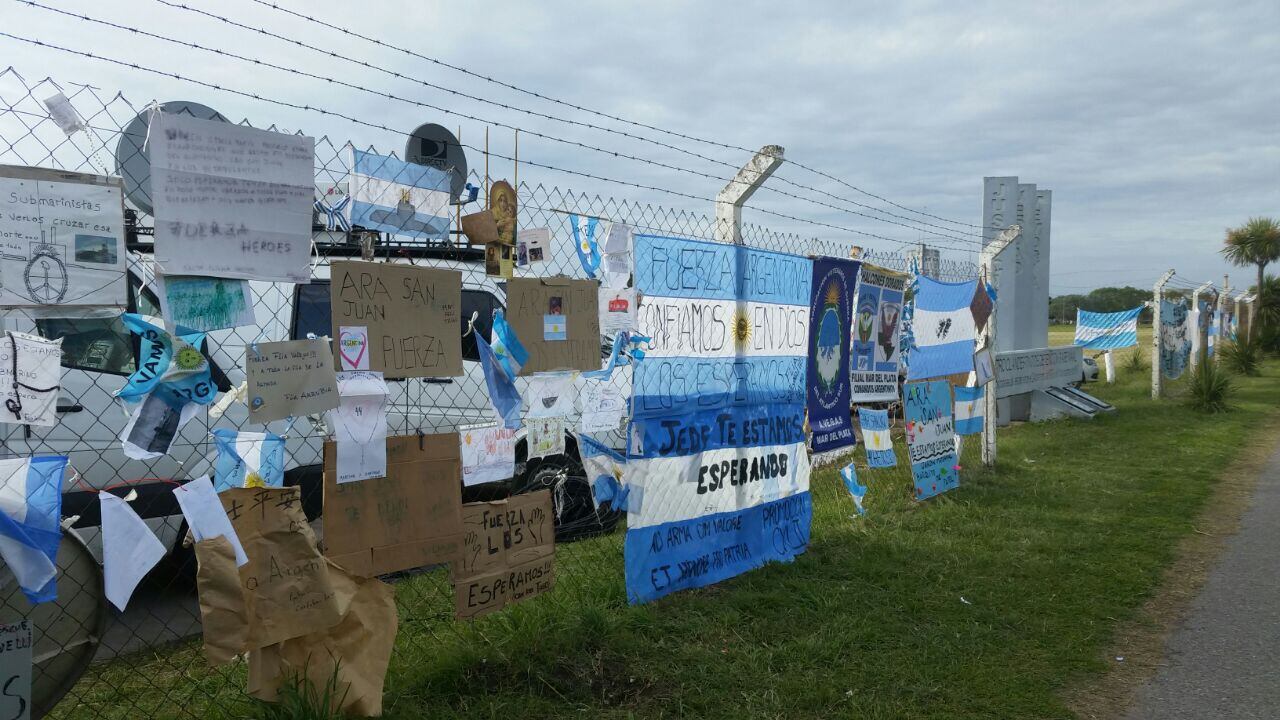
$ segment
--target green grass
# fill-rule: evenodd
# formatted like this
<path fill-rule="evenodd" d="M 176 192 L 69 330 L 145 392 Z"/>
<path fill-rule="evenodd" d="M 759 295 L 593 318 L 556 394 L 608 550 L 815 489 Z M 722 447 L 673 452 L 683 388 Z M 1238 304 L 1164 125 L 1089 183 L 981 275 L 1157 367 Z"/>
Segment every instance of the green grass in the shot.
<path fill-rule="evenodd" d="M 815 517 L 811 549 L 791 565 L 772 565 L 708 589 L 681 593 L 639 608 L 624 605 L 621 533 L 559 547 L 557 557 L 558 586 L 552 593 L 470 624 L 452 622 L 446 578 L 438 572 L 398 585 L 401 625 L 388 686 L 386 715 L 393 718 L 694 717 L 723 718 L 1068 718 L 1061 691 L 1104 670 L 1101 654 L 1113 630 L 1153 593 L 1179 539 L 1189 533 L 1222 468 L 1280 407 L 1280 364 L 1267 362 L 1260 378 L 1239 378 L 1232 411 L 1207 419 L 1174 399 L 1149 400 L 1149 375 L 1089 386 L 1121 411 L 1092 421 L 1061 421 L 1010 428 L 999 433 L 1000 467 L 990 472 L 978 468 L 975 442 L 967 442 L 960 490 L 922 504 L 911 501 L 906 469 L 860 473 L 869 490 L 867 518 L 856 520 L 831 467 L 814 473 Z M 243 685 L 243 670 L 205 671 L 195 645 L 138 655 L 98 668 L 76 688 L 59 717 L 205 717 L 207 707 L 232 702 Z M 225 716 L 253 715 L 255 708 L 240 700 Z"/>

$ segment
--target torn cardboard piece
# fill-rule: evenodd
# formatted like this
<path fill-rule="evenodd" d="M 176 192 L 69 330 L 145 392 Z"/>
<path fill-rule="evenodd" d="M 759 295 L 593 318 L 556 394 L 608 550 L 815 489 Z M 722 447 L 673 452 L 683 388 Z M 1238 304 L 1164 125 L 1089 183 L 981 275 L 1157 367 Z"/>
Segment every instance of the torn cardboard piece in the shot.
<path fill-rule="evenodd" d="M 518 375 L 526 376 L 536 372 L 571 369 L 590 371 L 599 370 L 601 363 L 601 344 L 598 308 L 598 282 L 593 280 L 576 280 L 561 276 L 544 278 L 516 278 L 509 281 L 507 287 L 508 306 L 507 321 L 530 354 Z"/>
<path fill-rule="evenodd" d="M 464 536 L 462 550 L 452 569 L 455 592 L 455 617 L 462 619 L 480 616 L 527 598 L 549 591 L 554 585 L 554 523 L 550 492 L 545 490 L 498 501 L 463 505 Z"/>
<path fill-rule="evenodd" d="M 462 540 L 461 465 L 458 434 L 394 436 L 386 439 L 387 476 L 354 483 L 336 483 L 334 442 L 324 443 L 324 530 L 326 555 L 357 576 L 367 577 L 450 561 L 456 557 Z"/>

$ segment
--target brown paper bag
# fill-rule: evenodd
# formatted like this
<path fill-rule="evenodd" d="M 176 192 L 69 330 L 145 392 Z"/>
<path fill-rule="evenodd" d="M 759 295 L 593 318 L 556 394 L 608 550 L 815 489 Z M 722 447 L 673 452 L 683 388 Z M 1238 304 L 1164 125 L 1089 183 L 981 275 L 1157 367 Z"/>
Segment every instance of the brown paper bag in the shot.
<path fill-rule="evenodd" d="M 301 509 L 299 487 L 284 488 L 235 488 L 220 493 L 220 498 L 249 560 L 239 573 L 244 592 L 248 630 L 248 649 L 255 649 L 335 626 L 342 618 L 328 564 L 319 552 L 315 537 Z"/>
<path fill-rule="evenodd" d="M 219 666 L 230 662 L 245 649 L 248 627 L 244 597 L 236 564 L 235 549 L 224 535 L 195 543 L 195 552 L 198 563 L 196 580 L 203 631 L 203 643 L 206 656 L 211 666 Z"/>
<path fill-rule="evenodd" d="M 369 716 L 381 715 L 384 682 L 397 630 L 398 621 L 393 588 L 379 580 L 357 578 L 329 561 L 329 572 L 336 594 L 344 610 L 342 621 L 330 629 L 291 639 L 249 654 L 250 694 L 262 700 L 275 701 L 280 685 L 294 676 L 303 678 L 319 691 L 326 690 L 335 679 L 333 701 L 350 714 Z"/>

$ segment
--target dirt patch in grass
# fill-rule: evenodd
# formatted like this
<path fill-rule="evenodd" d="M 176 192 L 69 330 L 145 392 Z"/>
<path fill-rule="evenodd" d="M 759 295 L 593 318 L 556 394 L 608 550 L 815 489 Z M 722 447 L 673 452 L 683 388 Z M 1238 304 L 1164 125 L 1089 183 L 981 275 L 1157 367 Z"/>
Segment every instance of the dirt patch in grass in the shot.
<path fill-rule="evenodd" d="M 1100 720 L 1122 717 L 1131 705 L 1137 690 L 1154 675 L 1164 661 L 1168 635 L 1185 617 L 1191 602 L 1202 588 L 1209 570 L 1220 556 L 1228 538 L 1236 533 L 1269 458 L 1280 443 L 1280 421 L 1273 420 L 1249 443 L 1223 472 L 1213 489 L 1213 495 L 1194 524 L 1195 531 L 1179 542 L 1174 561 L 1165 571 L 1156 593 L 1130 618 L 1120 622 L 1101 659 L 1109 667 L 1103 675 L 1063 693 L 1064 702 L 1077 717 L 1083 720 Z"/>

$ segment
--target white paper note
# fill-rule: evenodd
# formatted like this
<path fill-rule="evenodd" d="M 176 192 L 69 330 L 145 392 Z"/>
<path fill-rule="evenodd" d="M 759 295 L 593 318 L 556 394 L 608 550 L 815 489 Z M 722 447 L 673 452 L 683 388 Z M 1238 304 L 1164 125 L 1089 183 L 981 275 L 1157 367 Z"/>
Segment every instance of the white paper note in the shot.
<path fill-rule="evenodd" d="M 529 459 L 560 455 L 565 453 L 564 417 L 559 417 L 529 419 L 527 423 L 527 443 Z"/>
<path fill-rule="evenodd" d="M 0 717 L 8 718 L 12 720 L 30 720 L 31 702 L 33 632 L 30 619 L 25 619 L 15 623 L 0 625 L 0 700 Z"/>
<path fill-rule="evenodd" d="M 174 489 L 174 494 L 186 519 L 194 539 L 198 542 L 220 536 L 226 537 L 235 551 L 238 566 L 244 566 L 248 561 L 237 535 L 221 503 L 209 477 L 205 475 Z"/>
<path fill-rule="evenodd" d="M 619 332 L 635 330 L 636 325 L 636 289 L 616 289 L 602 286 L 599 291 L 598 307 L 600 331 L 602 335 L 612 337 Z"/>
<path fill-rule="evenodd" d="M 54 426 L 57 421 L 56 409 L 61 379 L 61 339 L 50 341 L 35 335 L 14 332 L 0 334 L 0 422 L 41 426 Z M 15 389 L 13 369 L 15 350 L 19 384 Z M 10 403 L 16 401 L 20 408 L 18 413 L 13 412 Z"/>
<path fill-rule="evenodd" d="M 340 399 L 339 406 L 327 414 L 337 444 L 336 481 L 342 483 L 385 477 L 387 465 L 386 454 L 387 420 L 386 415 L 389 391 L 381 372 L 370 371 L 350 371 L 337 373 L 337 382 Z"/>
<path fill-rule="evenodd" d="M 159 112 L 153 115 L 150 128 L 152 195 L 155 206 L 155 259 L 164 272 L 173 275 L 198 275 L 304 283 L 309 282 L 314 192 L 314 140 L 309 137 L 272 132 L 185 115 Z"/>
<path fill-rule="evenodd" d="M 103 563 L 106 597 L 123 613 L 138 583 L 166 554 L 166 548 L 126 501 L 104 491 L 99 493 L 100 502 Z"/>
<path fill-rule="evenodd" d="M 542 418 L 564 416 L 573 412 L 577 394 L 574 381 L 576 373 L 567 372 L 563 373 L 540 373 L 527 378 L 527 389 L 525 396 L 528 407 L 527 418 Z"/>
<path fill-rule="evenodd" d="M 584 432 L 603 432 L 616 430 L 626 410 L 626 400 L 617 386 L 610 381 L 586 380 L 582 384 L 580 430 Z"/>
<path fill-rule="evenodd" d="M 483 428 L 464 430 L 460 433 L 461 450 L 463 469 L 463 484 L 466 486 L 509 479 L 514 476 L 515 432 L 499 426 L 492 426 Z"/>
<path fill-rule="evenodd" d="M 84 124 L 68 98 L 60 92 L 44 100 L 45 105 L 54 121 L 65 134 L 69 136 L 85 128 Z"/>

